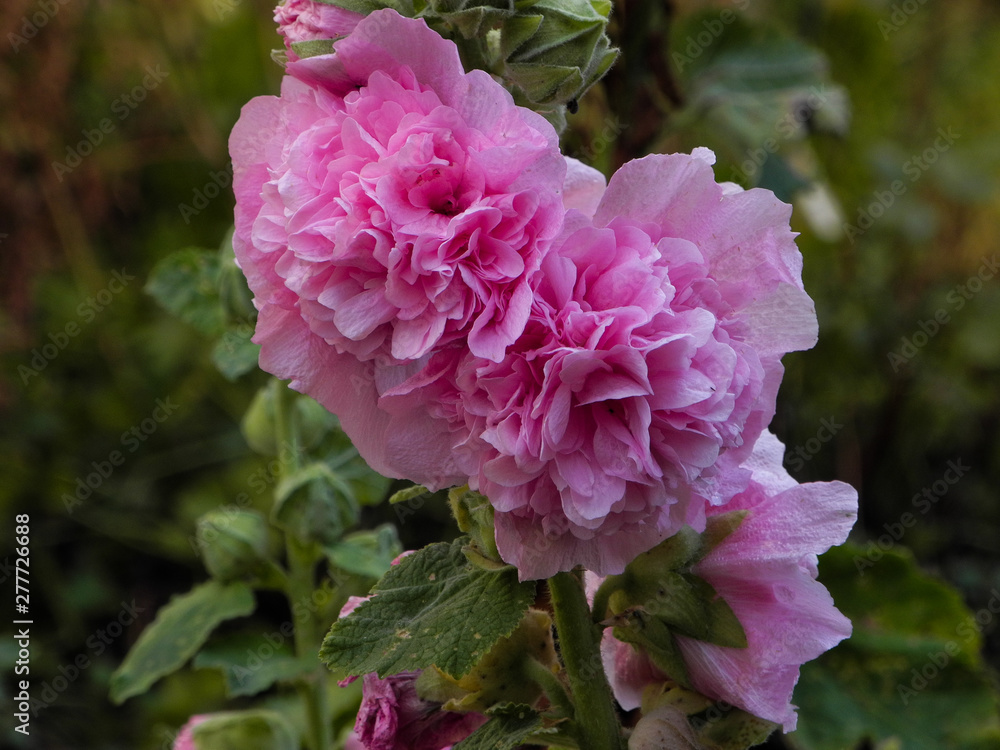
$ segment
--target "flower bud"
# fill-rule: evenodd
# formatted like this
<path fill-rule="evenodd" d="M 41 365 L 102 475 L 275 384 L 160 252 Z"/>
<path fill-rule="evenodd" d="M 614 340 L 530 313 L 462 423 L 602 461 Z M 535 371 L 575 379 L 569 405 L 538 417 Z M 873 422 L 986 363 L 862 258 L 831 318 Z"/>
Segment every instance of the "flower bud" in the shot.
<path fill-rule="evenodd" d="M 265 518 L 255 511 L 237 510 L 213 511 L 201 517 L 197 523 L 197 541 L 206 567 L 213 577 L 224 582 L 247 577 L 263 576 L 269 566 L 269 527 Z"/>

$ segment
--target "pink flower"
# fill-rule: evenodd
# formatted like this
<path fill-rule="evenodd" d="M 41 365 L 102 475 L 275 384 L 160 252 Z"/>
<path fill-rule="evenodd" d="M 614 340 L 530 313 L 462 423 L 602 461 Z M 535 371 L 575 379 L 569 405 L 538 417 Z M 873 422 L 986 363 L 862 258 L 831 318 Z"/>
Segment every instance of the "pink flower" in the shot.
<path fill-rule="evenodd" d="M 384 9 L 362 19 L 351 34 L 335 43 L 335 52 L 288 64 L 280 97 L 258 97 L 246 105 L 230 139 L 237 204 L 234 249 L 254 294 L 259 316 L 255 340 L 262 345 L 260 365 L 336 413 L 362 455 L 379 472 L 441 487 L 466 482 L 450 461 L 451 441 L 446 426 L 435 425 L 423 409 L 389 414 L 377 404 L 383 392 L 420 371 L 429 356 L 449 344 L 496 362 L 523 331 L 531 304 L 529 280 L 563 223 L 561 192 L 566 168 L 553 128 L 537 114 L 514 105 L 511 96 L 483 71 L 463 72 L 456 47 L 419 22 Z"/>
<path fill-rule="evenodd" d="M 459 713 L 441 710 L 440 704 L 424 701 L 417 694 L 415 685 L 419 672 L 406 672 L 381 679 L 374 674 L 364 675 L 363 696 L 355 726 L 356 733 L 367 750 L 441 750 L 466 738 L 486 721 L 486 717 L 477 713 Z"/>
<path fill-rule="evenodd" d="M 289 61 L 294 61 L 300 59 L 291 47 L 293 43 L 307 41 L 333 39 L 349 34 L 364 16 L 338 7 L 314 0 L 287 0 L 275 8 L 274 19 L 278 26 L 278 32 L 284 39 Z"/>
<path fill-rule="evenodd" d="M 740 510 L 749 510 L 741 525 L 691 570 L 707 581 L 732 609 L 743 626 L 749 645 L 745 648 L 726 648 L 680 635 L 676 637 L 695 689 L 714 700 L 723 700 L 792 731 L 796 725 L 796 714 L 790 702 L 801 664 L 817 657 L 851 634 L 851 622 L 837 610 L 827 589 L 817 581 L 817 555 L 844 541 L 857 516 L 857 492 L 841 482 L 798 484 L 782 469 L 783 446 L 772 434 L 763 434 L 746 465 L 753 472 L 750 486 L 721 507 L 709 507 L 708 515 Z M 606 632 L 602 644 L 605 667 L 618 701 L 626 710 L 639 707 L 644 686 L 668 679 L 643 655 Z"/>
<path fill-rule="evenodd" d="M 773 414 L 783 353 L 814 344 L 817 319 L 800 280 L 801 258 L 788 225 L 790 208 L 765 190 L 744 191 L 714 182 L 711 153 L 701 149 L 693 155 L 651 156 L 625 165 L 611 180 L 591 221 L 571 210 L 563 234 L 533 279 L 534 303 L 525 331 L 499 363 L 469 356 L 457 368 L 456 388 L 472 440 L 462 448 L 475 457 L 465 468 L 496 509 L 497 542 L 502 558 L 518 567 L 522 578 L 540 578 L 580 565 L 601 574 L 620 573 L 626 564 L 685 524 L 700 527 L 704 522 L 704 498 L 714 505 L 749 473 L 734 471 Z M 583 174 L 566 193 L 575 205 L 592 207 L 599 183 Z"/>
<path fill-rule="evenodd" d="M 477 713 L 461 713 L 442 710 L 440 704 L 421 699 L 417 694 L 415 684 L 420 671 L 413 671 L 381 678 L 373 673 L 363 675 L 363 695 L 354 729 L 347 746 L 363 747 L 367 750 L 445 750 L 468 736 L 486 721 L 486 717 Z M 346 617 L 370 597 L 351 596 L 341 610 L 339 617 Z M 392 561 L 393 566 L 414 551 L 405 551 Z M 338 683 L 343 687 L 358 678 L 350 677 Z"/>
<path fill-rule="evenodd" d="M 174 742 L 173 750 L 196 750 L 192 734 L 194 727 L 208 719 L 211 718 L 211 714 L 205 714 L 201 715 L 194 715 L 189 720 L 181 729 Z"/>

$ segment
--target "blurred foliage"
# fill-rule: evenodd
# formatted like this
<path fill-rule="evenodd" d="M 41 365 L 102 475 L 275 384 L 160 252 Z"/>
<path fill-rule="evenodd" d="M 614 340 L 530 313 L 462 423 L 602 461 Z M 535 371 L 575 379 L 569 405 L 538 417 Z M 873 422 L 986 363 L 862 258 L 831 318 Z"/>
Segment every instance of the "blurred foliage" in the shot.
<path fill-rule="evenodd" d="M 912 549 L 919 564 L 957 588 L 964 607 L 938 583 L 927 590 L 894 551 L 863 576 L 841 552 L 820 565 L 839 604 L 855 618 L 857 636 L 803 673 L 802 747 L 848 747 L 865 735 L 892 748 L 900 715 L 932 721 L 926 692 L 906 706 L 868 649 L 895 650 L 902 676 L 926 663 L 921 651 L 949 638 L 1000 589 L 1000 281 L 995 264 L 1000 205 L 1000 5 L 985 0 L 901 4 L 890 0 L 617 0 L 608 33 L 623 55 L 604 82 L 581 99 L 563 140 L 565 150 L 606 172 L 643 153 L 713 147 L 719 179 L 772 188 L 794 204 L 807 288 L 816 301 L 822 335 L 815 350 L 789 356 L 774 429 L 788 446 L 788 467 L 799 480 L 843 479 L 861 491 L 858 543 L 886 538 Z M 6 0 L 0 8 L 0 194 L 0 515 L 31 514 L 32 691 L 51 704 L 32 722 L 32 736 L 6 735 L 16 747 L 166 749 L 188 715 L 226 707 L 226 653 L 244 632 L 223 632 L 200 669 L 177 672 L 120 708 L 107 699 L 111 675 L 161 606 L 205 577 L 197 553 L 196 519 L 246 496 L 244 510 L 265 513 L 278 476 L 244 441 L 240 421 L 267 377 L 224 355 L 244 352 L 252 318 L 239 286 L 221 286 L 229 320 L 179 320 L 143 291 L 154 268 L 177 249 L 192 248 L 178 279 L 201 273 L 218 285 L 234 270 L 212 248 L 224 243 L 232 218 L 226 139 L 242 105 L 253 96 L 276 92 L 281 69 L 269 59 L 279 42 L 265 0 Z M 934 684 L 973 725 L 997 710 L 984 691 L 1000 659 L 995 617 Z M 396 522 L 405 548 L 452 535 L 443 498 L 433 495 L 418 507 L 356 505 L 363 528 Z M 860 670 L 859 682 L 885 679 L 888 692 L 844 735 L 807 725 L 816 705 L 848 715 L 858 704 L 828 678 Z M 333 565 L 356 559 L 351 544 L 379 553 L 384 567 L 398 543 L 390 530 L 349 536 L 325 550 Z M 903 586 L 933 612 L 901 622 L 888 620 L 886 592 Z M 255 616 L 262 628 L 288 620 L 286 602 L 263 593 Z M 10 537 L 0 542 L 4 592 L 12 591 Z M 0 648 L 0 671 L 10 676 L 15 653 L 9 641 Z M 956 482 L 945 480 L 950 461 L 970 467 Z M 930 733 L 920 747 L 957 747 Z M 345 698 L 340 725 L 349 724 L 352 695 Z M 978 737 L 969 747 L 998 747 L 996 739 Z M 170 290 L 149 290 L 165 304 Z M 212 363 L 230 362 L 226 378 Z"/>

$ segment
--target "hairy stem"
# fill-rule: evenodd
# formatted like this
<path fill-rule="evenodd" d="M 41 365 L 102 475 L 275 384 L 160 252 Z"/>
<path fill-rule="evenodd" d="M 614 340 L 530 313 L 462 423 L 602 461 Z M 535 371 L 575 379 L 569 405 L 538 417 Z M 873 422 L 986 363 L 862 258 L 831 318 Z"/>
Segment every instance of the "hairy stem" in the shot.
<path fill-rule="evenodd" d="M 600 654 L 600 629 L 592 623 L 591 615 L 581 581 L 573 573 L 561 572 L 548 580 L 560 649 L 566 669 L 575 706 L 575 715 L 581 750 L 623 750 L 621 731 L 608 682 L 603 670 Z"/>

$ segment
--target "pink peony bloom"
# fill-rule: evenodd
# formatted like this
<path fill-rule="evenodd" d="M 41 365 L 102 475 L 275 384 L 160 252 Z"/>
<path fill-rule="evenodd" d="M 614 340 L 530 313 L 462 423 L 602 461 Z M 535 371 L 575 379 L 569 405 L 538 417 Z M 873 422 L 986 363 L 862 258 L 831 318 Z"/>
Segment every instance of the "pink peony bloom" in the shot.
<path fill-rule="evenodd" d="M 211 713 L 210 714 L 194 715 L 189 720 L 181 729 L 174 742 L 173 750 L 196 750 L 192 734 L 194 727 L 212 717 Z"/>
<path fill-rule="evenodd" d="M 532 303 L 529 280 L 563 223 L 561 192 L 566 169 L 553 128 L 539 115 L 514 105 L 511 96 L 483 71 L 463 72 L 456 48 L 424 24 L 384 9 L 362 19 L 351 34 L 335 43 L 335 52 L 288 64 L 280 97 L 258 97 L 246 105 L 230 139 L 237 204 L 234 249 L 254 294 L 259 316 L 255 341 L 262 345 L 260 366 L 309 394 L 334 413 L 369 464 L 382 473 L 440 487 L 467 481 L 450 461 L 451 439 L 445 426 L 436 426 L 424 409 L 389 414 L 377 405 L 383 392 L 420 371 L 429 356 L 448 344 L 497 362 L 523 330 Z"/>
<path fill-rule="evenodd" d="M 857 492 L 841 482 L 798 484 L 782 469 L 783 445 L 768 432 L 759 439 L 747 466 L 753 470 L 751 484 L 722 507 L 708 507 L 708 515 L 738 510 L 750 511 L 739 527 L 692 569 L 694 573 L 709 582 L 736 614 L 746 633 L 748 648 L 728 648 L 677 635 L 694 688 L 711 699 L 722 700 L 793 731 L 797 716 L 790 702 L 801 664 L 818 657 L 851 634 L 851 622 L 837 610 L 827 589 L 817 581 L 817 555 L 845 540 L 857 516 Z M 628 710 L 639 707 L 644 686 L 669 679 L 631 646 L 618 641 L 606 630 L 602 644 L 605 667 L 619 703 Z"/>
<path fill-rule="evenodd" d="M 518 567 L 522 578 L 540 578 L 580 565 L 603 575 L 621 572 L 626 564 L 686 524 L 699 528 L 704 522 L 704 497 L 717 504 L 749 475 L 735 470 L 773 414 L 783 353 L 813 345 L 816 335 L 815 310 L 800 281 L 801 258 L 788 225 L 790 209 L 767 191 L 721 186 L 714 181 L 711 152 L 700 150 L 693 155 L 650 156 L 623 166 L 596 205 L 593 222 L 571 210 L 561 237 L 533 279 L 534 305 L 524 333 L 499 363 L 469 356 L 457 366 L 456 389 L 472 439 L 463 449 L 474 455 L 466 470 L 496 509 L 497 542 L 502 558 Z M 571 164 L 567 201 L 579 207 L 592 206 L 601 183 Z M 444 403 L 457 396 L 440 393 L 437 400 Z"/>
<path fill-rule="evenodd" d="M 278 32 L 283 37 L 289 60 L 294 61 L 300 59 L 291 47 L 293 43 L 306 41 L 335 39 L 350 33 L 364 16 L 338 7 L 314 0 L 287 0 L 275 8 L 274 19 L 278 26 Z"/>
<path fill-rule="evenodd" d="M 363 677 L 363 697 L 355 725 L 355 731 L 366 750 L 442 750 L 466 738 L 486 721 L 486 717 L 477 713 L 459 713 L 441 710 L 440 704 L 424 701 L 417 694 L 415 685 L 419 672 L 406 672 L 383 679 L 372 673 Z"/>

